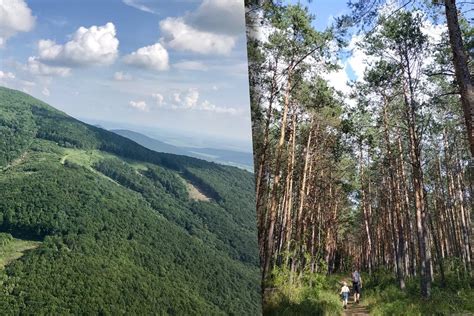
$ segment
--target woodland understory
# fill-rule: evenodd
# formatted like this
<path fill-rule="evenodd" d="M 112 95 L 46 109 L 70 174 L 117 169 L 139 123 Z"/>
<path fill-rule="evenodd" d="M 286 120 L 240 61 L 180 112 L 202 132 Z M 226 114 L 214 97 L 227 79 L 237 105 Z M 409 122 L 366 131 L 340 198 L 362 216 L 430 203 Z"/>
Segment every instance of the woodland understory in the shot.
<path fill-rule="evenodd" d="M 473 26 L 463 13 L 472 10 L 472 3 L 457 4 L 452 0 L 429 2 L 408 0 L 388 3 L 376 1 L 350 1 L 351 14 L 337 18 L 333 26 L 323 31 L 316 30 L 313 25 L 314 17 L 303 4 L 291 5 L 278 1 L 246 1 L 251 92 L 260 251 L 267 313 L 278 314 L 278 303 L 290 305 L 292 292 L 305 288 L 312 294 L 299 295 L 300 305 L 315 296 L 327 294 L 336 305 L 338 285 L 357 266 L 367 280 L 367 304 L 379 304 L 371 311 L 398 313 L 412 303 L 412 313 L 429 313 L 429 307 L 422 306 L 428 299 L 441 314 L 456 311 L 473 311 L 471 289 L 474 284 L 472 275 L 471 180 L 473 176 L 471 157 L 473 152 L 472 119 L 474 104 L 472 78 Z M 327 76 L 343 67 L 339 58 L 349 47 L 365 55 L 364 75 L 349 83 L 347 91 L 338 91 L 331 86 Z M 384 299 L 401 303 L 399 307 L 385 306 Z"/>

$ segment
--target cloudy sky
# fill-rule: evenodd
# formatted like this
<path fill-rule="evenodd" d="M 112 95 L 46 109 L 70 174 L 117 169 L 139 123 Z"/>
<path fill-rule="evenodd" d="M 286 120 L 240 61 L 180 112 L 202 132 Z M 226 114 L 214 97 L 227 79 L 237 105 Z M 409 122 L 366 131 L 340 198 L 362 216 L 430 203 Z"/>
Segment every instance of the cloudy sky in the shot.
<path fill-rule="evenodd" d="M 185 134 L 235 141 L 250 151 L 251 137 L 243 0 L 99 0 L 0 0 L 0 85 L 22 90 L 37 97 L 75 117 L 88 121 L 105 121 L 128 126 L 140 126 L 150 129 L 178 131 Z"/>
<path fill-rule="evenodd" d="M 339 54 L 335 56 L 340 69 L 327 74 L 322 75 L 329 83 L 333 87 L 341 92 L 347 97 L 352 89 L 348 84 L 351 81 L 359 81 L 363 80 L 364 72 L 368 65 L 374 60 L 372 56 L 367 56 L 357 45 L 364 40 L 364 34 L 359 34 L 352 29 L 350 38 L 348 38 L 348 45 Z M 347 1 L 321 0 L 313 0 L 308 4 L 309 12 L 315 16 L 315 20 L 313 22 L 313 26 L 318 30 L 323 31 L 334 22 L 334 18 L 351 12 L 347 5 Z M 422 30 L 429 38 L 432 43 L 436 43 L 440 41 L 443 34 L 448 31 L 442 14 L 436 24 L 431 18 L 425 18 L 423 22 Z M 394 0 L 379 9 L 391 12 L 399 8 L 399 3 Z M 287 0 L 286 3 L 296 4 L 300 0 Z M 352 105 L 354 101 L 347 98 L 345 101 Z M 433 59 L 427 57 L 425 62 L 429 63 Z M 472 13 L 468 12 L 468 17 L 472 19 Z"/>

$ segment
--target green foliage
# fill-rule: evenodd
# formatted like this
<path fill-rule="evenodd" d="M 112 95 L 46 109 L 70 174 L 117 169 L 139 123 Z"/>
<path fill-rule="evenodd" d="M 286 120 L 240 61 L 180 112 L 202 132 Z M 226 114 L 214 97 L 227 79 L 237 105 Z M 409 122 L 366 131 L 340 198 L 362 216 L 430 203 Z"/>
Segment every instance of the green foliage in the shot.
<path fill-rule="evenodd" d="M 406 288 L 403 292 L 397 285 L 397 282 L 391 271 L 379 270 L 370 277 L 364 275 L 364 287 L 363 300 L 368 306 L 372 315 L 450 315 L 458 313 L 470 313 L 474 312 L 474 291 L 471 290 L 474 285 L 474 279 L 467 277 L 459 278 L 453 273 L 447 273 L 446 287 L 442 287 L 437 279 L 433 284 L 432 294 L 429 300 L 423 299 L 420 294 L 420 283 L 418 278 L 409 279 L 406 284 Z"/>
<path fill-rule="evenodd" d="M 36 248 L 40 243 L 35 241 L 25 240 L 14 238 L 11 234 L 5 233 L 0 233 L 0 271 L 2 271 L 6 265 L 19 258 L 24 255 L 24 252 Z M 3 282 L 1 276 L 0 278 L 0 286 Z M 0 272 L 0 276 L 4 274 Z"/>
<path fill-rule="evenodd" d="M 7 233 L 0 233 L 0 246 L 4 246 L 10 243 L 13 239 L 12 235 Z"/>
<path fill-rule="evenodd" d="M 14 146 L 17 154 L 8 160 L 22 158 L 0 172 L 0 224 L 0 243 L 10 236 L 43 241 L 38 248 L 24 253 L 22 257 L 8 264 L 1 274 L 0 311 L 15 314 L 84 314 L 190 315 L 258 314 L 260 310 L 260 279 L 253 198 L 243 199 L 253 194 L 253 176 L 248 172 L 187 157 L 156 153 L 122 137 L 77 121 L 19 92 L 0 88 L 0 113 L 10 113 L 9 121 L 19 121 L 15 113 L 28 117 L 32 133 L 24 139 L 9 138 L 7 145 L 0 148 L 6 152 Z M 209 202 L 196 202 L 190 199 L 183 178 L 185 173 L 192 173 L 198 185 L 207 186 L 220 198 Z"/>
<path fill-rule="evenodd" d="M 274 269 L 272 275 L 273 284 L 267 288 L 267 293 L 265 294 L 264 315 L 332 315 L 339 314 L 342 310 L 341 301 L 338 294 L 338 286 L 334 284 L 334 280 L 324 275 L 307 271 L 300 274 L 293 273 L 286 267 Z"/>
<path fill-rule="evenodd" d="M 35 102 L 34 98 L 26 97 L 19 92 L 14 91 L 6 93 L 4 90 L 0 90 L 0 167 L 4 166 L 8 163 L 17 158 L 25 151 L 33 140 L 36 130 L 32 114 L 24 105 L 28 102 Z"/>

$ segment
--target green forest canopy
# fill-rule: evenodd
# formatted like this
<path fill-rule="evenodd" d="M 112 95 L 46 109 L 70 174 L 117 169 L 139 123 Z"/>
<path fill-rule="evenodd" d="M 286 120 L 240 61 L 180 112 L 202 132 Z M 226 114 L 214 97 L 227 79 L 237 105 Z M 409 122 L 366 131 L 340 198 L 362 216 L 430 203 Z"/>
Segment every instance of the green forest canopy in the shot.
<path fill-rule="evenodd" d="M 27 252 L 0 272 L 0 311 L 29 314 L 126 314 L 258 314 L 260 310 L 260 279 L 255 220 L 253 175 L 249 172 L 188 157 L 154 152 L 118 135 L 81 122 L 24 93 L 0 87 L 0 231 L 25 240 L 42 241 L 39 247 Z M 210 198 L 209 202 L 193 200 L 189 197 L 184 179 Z"/>

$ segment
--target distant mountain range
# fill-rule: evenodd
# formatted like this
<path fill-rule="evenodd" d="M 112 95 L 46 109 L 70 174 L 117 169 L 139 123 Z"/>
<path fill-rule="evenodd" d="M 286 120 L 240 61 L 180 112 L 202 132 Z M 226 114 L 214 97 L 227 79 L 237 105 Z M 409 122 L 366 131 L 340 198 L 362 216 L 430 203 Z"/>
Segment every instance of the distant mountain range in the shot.
<path fill-rule="evenodd" d="M 132 140 L 141 145 L 155 151 L 180 155 L 184 155 L 233 166 L 239 167 L 253 172 L 253 157 L 251 153 L 223 149 L 186 147 L 174 146 L 134 131 L 122 129 L 112 129 L 111 131 L 117 134 Z"/>

